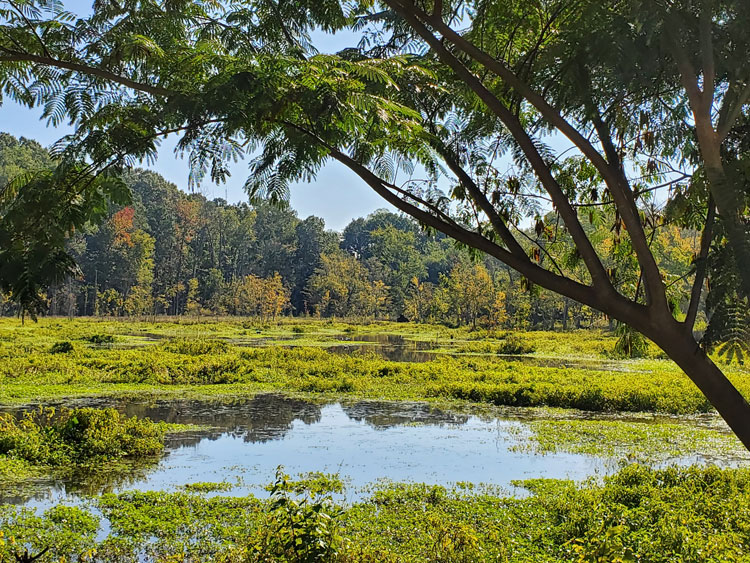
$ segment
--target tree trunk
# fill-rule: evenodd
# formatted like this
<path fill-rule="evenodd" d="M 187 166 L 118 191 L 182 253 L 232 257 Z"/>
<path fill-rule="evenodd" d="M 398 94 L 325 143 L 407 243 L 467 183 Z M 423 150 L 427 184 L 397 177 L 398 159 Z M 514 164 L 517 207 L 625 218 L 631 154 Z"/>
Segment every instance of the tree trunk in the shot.
<path fill-rule="evenodd" d="M 750 406 L 747 401 L 700 347 L 691 334 L 684 331 L 680 325 L 676 325 L 675 329 L 670 331 L 664 331 L 659 339 L 655 341 L 667 354 L 687 375 L 711 403 L 748 450 L 750 450 Z"/>

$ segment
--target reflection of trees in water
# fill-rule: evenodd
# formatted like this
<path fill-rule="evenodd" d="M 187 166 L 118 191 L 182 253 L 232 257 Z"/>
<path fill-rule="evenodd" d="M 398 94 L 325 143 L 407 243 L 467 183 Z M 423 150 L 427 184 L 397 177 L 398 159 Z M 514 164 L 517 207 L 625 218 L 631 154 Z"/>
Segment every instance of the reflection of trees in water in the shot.
<path fill-rule="evenodd" d="M 348 418 L 358 421 L 363 421 L 378 429 L 383 429 L 395 426 L 413 423 L 440 425 L 444 424 L 461 425 L 467 422 L 468 416 L 445 411 L 424 403 L 403 403 L 368 401 L 341 405 Z"/>
<path fill-rule="evenodd" d="M 23 504 L 33 500 L 42 501 L 55 497 L 63 497 L 69 495 L 97 495 L 110 492 L 116 489 L 129 487 L 145 480 L 149 472 L 156 468 L 160 459 L 159 455 L 147 459 L 133 460 L 121 460 L 116 462 L 103 464 L 99 466 L 68 468 L 54 470 L 50 476 L 22 483 L 5 486 L 0 486 L 0 503 L 7 504 Z"/>
<path fill-rule="evenodd" d="M 282 438 L 291 428 L 296 419 L 308 424 L 319 422 L 321 417 L 320 407 L 312 403 L 275 394 L 263 394 L 248 400 L 226 401 L 158 401 L 147 403 L 118 402 L 97 400 L 88 402 L 86 406 L 115 407 L 126 415 L 172 423 L 201 425 L 210 429 L 167 436 L 165 441 L 168 448 L 195 445 L 206 439 L 213 440 L 227 434 L 241 438 L 247 442 L 264 442 Z M 20 504 L 33 500 L 44 500 L 54 496 L 64 496 L 69 494 L 92 495 L 129 487 L 145 480 L 149 472 L 157 467 L 160 457 L 138 460 L 125 460 L 96 467 L 61 470 L 50 476 L 36 481 L 5 487 L 0 486 L 0 503 Z M 26 409 L 13 409 L 18 414 Z M 82 406 L 78 401 L 74 406 Z"/>
<path fill-rule="evenodd" d="M 186 433 L 168 437 L 167 446 L 174 447 L 194 445 L 204 439 L 216 439 L 225 434 L 240 437 L 247 442 L 263 442 L 282 438 L 291 428 L 294 421 L 299 420 L 307 424 L 312 424 L 320 421 L 321 415 L 320 407 L 313 403 L 276 394 L 261 394 L 249 400 L 225 401 L 158 401 L 154 403 L 131 403 L 119 406 L 129 416 L 147 417 L 155 421 L 206 426 L 209 430 Z"/>
<path fill-rule="evenodd" d="M 390 361 L 401 362 L 413 362 L 420 363 L 435 359 L 435 354 L 428 351 L 433 349 L 435 345 L 429 342 L 408 340 L 399 335 L 377 334 L 367 334 L 365 335 L 352 335 L 338 338 L 343 341 L 350 340 L 353 344 L 342 344 L 326 347 L 326 351 L 342 354 L 350 354 L 354 353 L 365 354 L 374 354 Z M 353 342 L 367 342 L 372 344 L 358 344 Z"/>
<path fill-rule="evenodd" d="M 261 394 L 253 398 L 232 401 L 168 400 L 145 403 L 102 400 L 67 402 L 65 406 L 115 407 L 126 415 L 173 423 L 199 425 L 209 429 L 166 436 L 167 448 L 196 445 L 203 440 L 214 440 L 229 434 L 248 442 L 265 442 L 283 438 L 291 429 L 296 419 L 310 425 L 321 421 L 321 407 L 314 403 L 277 394 Z M 136 461 L 128 460 L 86 469 L 65 470 L 46 478 L 7 488 L 0 485 L 0 503 L 21 504 L 32 499 L 43 500 L 55 496 L 73 494 L 93 495 L 134 485 L 145 480 L 149 472 L 158 465 L 159 457 Z M 382 429 L 413 423 L 437 425 L 461 425 L 467 422 L 468 416 L 445 411 L 427 404 L 368 401 L 341 404 L 343 412 L 352 420 L 363 421 L 377 429 Z M 12 409 L 17 413 L 24 409 Z"/>

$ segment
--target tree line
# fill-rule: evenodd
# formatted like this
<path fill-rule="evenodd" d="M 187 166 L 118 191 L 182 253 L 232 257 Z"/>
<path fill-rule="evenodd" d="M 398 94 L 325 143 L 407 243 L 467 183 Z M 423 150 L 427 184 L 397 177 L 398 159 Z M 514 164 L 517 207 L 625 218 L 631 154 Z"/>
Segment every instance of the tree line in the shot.
<path fill-rule="evenodd" d="M 403 318 L 419 322 L 544 328 L 588 326 L 604 318 L 587 307 L 528 283 L 526 279 L 491 256 L 475 256 L 441 233 L 426 231 L 411 217 L 382 210 L 350 222 L 340 234 L 326 229 L 321 217 L 299 218 L 290 205 L 264 202 L 232 204 L 181 190 L 153 171 L 131 169 L 121 177 L 131 194 L 128 203 L 110 206 L 107 218 L 100 225 L 91 224 L 70 236 L 66 245 L 79 270 L 45 292 L 46 314 L 76 316 L 235 315 L 273 318 L 282 315 L 392 319 Z M 6 185 L 16 177 L 54 164 L 48 152 L 35 141 L 0 133 L 0 185 Z M 697 234 L 675 228 L 663 230 L 653 244 L 667 271 L 676 281 L 689 266 L 696 248 Z M 616 243 L 605 219 L 591 216 L 588 224 L 603 250 L 610 253 L 612 271 L 619 267 L 621 284 L 638 282 L 627 275 L 629 257 Z M 547 246 L 545 260 L 561 260 L 572 273 L 579 265 L 568 254 L 571 246 L 562 241 Z M 0 310 L 4 315 L 18 312 L 9 294 L 1 296 Z M 555 215 L 547 214 L 531 229 L 553 229 Z M 676 302 L 686 297 L 686 284 L 673 284 Z"/>

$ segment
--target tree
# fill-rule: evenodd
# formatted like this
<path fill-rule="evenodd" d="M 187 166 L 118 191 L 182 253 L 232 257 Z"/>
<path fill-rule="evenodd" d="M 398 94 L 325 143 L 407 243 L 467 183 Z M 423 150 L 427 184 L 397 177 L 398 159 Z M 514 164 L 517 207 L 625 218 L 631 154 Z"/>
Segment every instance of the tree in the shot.
<path fill-rule="evenodd" d="M 47 307 L 44 293 L 47 288 L 79 274 L 80 270 L 66 247 L 72 234 L 106 218 L 109 199 L 123 203 L 128 200 L 128 193 L 117 178 L 94 175 L 83 165 L 63 163 L 55 169 L 45 169 L 28 172 L 7 182 L 0 193 L 0 291 L 10 295 L 11 299 L 18 304 L 22 318 L 27 314 L 34 318 Z"/>
<path fill-rule="evenodd" d="M 325 230 L 325 224 L 322 219 L 311 216 L 297 224 L 295 228 L 297 241 L 293 263 L 295 267 L 294 287 L 291 297 L 292 305 L 298 313 L 309 313 L 309 308 L 304 294 L 304 290 L 310 278 L 321 263 L 321 255 L 333 253 L 339 244 L 336 234 Z"/>
<path fill-rule="evenodd" d="M 375 230 L 370 233 L 370 251 L 369 266 L 372 271 L 377 271 L 381 280 L 389 286 L 395 315 L 398 316 L 404 312 L 406 293 L 413 277 L 421 278 L 425 276 L 426 271 L 422 256 L 416 247 L 416 237 L 414 232 L 396 229 L 392 224 Z"/>
<path fill-rule="evenodd" d="M 233 308 L 235 314 L 254 316 L 263 319 L 274 319 L 284 311 L 289 306 L 289 293 L 283 284 L 283 280 L 277 272 L 265 279 L 254 275 L 249 275 L 234 284 L 233 294 Z"/>
<path fill-rule="evenodd" d="M 306 291 L 310 303 L 318 314 L 328 316 L 357 316 L 366 317 L 373 316 L 382 310 L 386 302 L 385 290 L 387 289 L 381 279 L 371 282 L 366 268 L 354 256 L 340 250 L 320 255 L 320 264 L 309 279 Z"/>
<path fill-rule="evenodd" d="M 352 6 L 330 0 L 275 3 L 211 4 L 152 2 L 96 3 L 93 16 L 71 23 L 55 4 L 1 1 L 0 76 L 5 93 L 29 105 L 42 104 L 54 124 L 66 117 L 77 126 L 65 149 L 72 155 L 86 156 L 96 170 L 111 169 L 154 154 L 159 135 L 183 131 L 180 148 L 189 153 L 195 182 L 208 173 L 219 182 L 227 177 L 226 163 L 248 148 L 259 148 L 246 186 L 252 195 L 284 200 L 290 182 L 312 178 L 327 159 L 342 162 L 394 207 L 469 247 L 495 257 L 537 285 L 605 313 L 649 337 L 685 371 L 748 448 L 750 444 L 750 406 L 696 342 L 692 330 L 705 280 L 708 250 L 717 232 L 729 239 L 742 300 L 748 297 L 747 184 L 749 74 L 746 29 L 750 8 L 745 0 L 627 2 L 594 0 L 529 2 L 394 0 Z M 677 210 L 680 220 L 702 231 L 701 251 L 695 260 L 691 296 L 683 321 L 677 320 L 650 243 L 665 217 L 647 198 L 656 191 Z M 591 206 L 609 209 L 615 230 L 638 263 L 634 291 L 614 283 L 581 219 Z M 319 54 L 311 47 L 311 30 L 360 29 L 364 42 L 337 55 Z M 582 272 L 566 270 L 545 254 L 545 241 L 560 233 L 570 238 Z M 554 207 L 557 228 L 530 236 L 518 226 Z M 557 151 L 543 142 L 552 131 L 568 145 Z M 446 175 L 452 188 L 447 195 L 436 188 L 439 175 Z M 414 163 L 425 169 L 427 178 L 416 180 Z M 397 171 L 405 171 L 409 180 L 397 184 Z"/>
<path fill-rule="evenodd" d="M 458 324 L 469 323 L 476 327 L 477 320 L 481 317 L 490 317 L 500 295 L 494 287 L 494 283 L 487 270 L 480 264 L 473 265 L 457 264 L 451 271 L 449 275 L 443 277 L 441 281 L 441 287 L 445 290 L 446 300 L 449 304 L 449 312 L 453 314 Z"/>

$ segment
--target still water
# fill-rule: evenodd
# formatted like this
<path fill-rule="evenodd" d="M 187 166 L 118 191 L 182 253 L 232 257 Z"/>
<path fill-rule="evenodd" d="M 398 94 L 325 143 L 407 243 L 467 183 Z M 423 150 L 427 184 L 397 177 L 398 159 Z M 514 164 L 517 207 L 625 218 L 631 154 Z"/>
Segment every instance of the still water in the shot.
<path fill-rule="evenodd" d="M 632 367 L 627 366 L 620 362 L 603 359 L 589 359 L 542 357 L 526 354 L 473 353 L 469 354 L 459 352 L 461 346 L 469 341 L 423 341 L 406 338 L 400 335 L 384 334 L 340 334 L 318 337 L 315 345 L 329 352 L 339 354 L 357 354 L 374 355 L 389 361 L 415 363 L 427 362 L 445 356 L 457 357 L 476 356 L 495 358 L 542 367 L 572 367 L 597 371 L 631 371 Z M 302 345 L 310 346 L 309 342 L 304 339 L 310 336 L 302 334 L 293 336 L 271 337 L 247 337 L 219 338 L 218 340 L 243 348 L 284 347 L 291 348 Z M 123 347 L 139 347 L 169 339 L 168 335 L 149 333 L 132 334 L 137 340 L 116 346 Z"/>
<path fill-rule="evenodd" d="M 226 404 L 187 401 L 149 404 L 137 403 L 113 405 L 128 414 L 171 422 L 202 425 L 208 429 L 167 437 L 167 454 L 147 467 L 134 467 L 128 472 L 115 475 L 80 475 L 69 479 L 40 483 L 31 496 L 7 496 L 0 501 L 45 506 L 61 501 L 71 501 L 81 495 L 132 489 L 171 491 L 190 483 L 226 481 L 235 485 L 229 494 L 263 494 L 262 487 L 273 480 L 276 468 L 282 464 L 291 475 L 316 471 L 336 473 L 348 482 L 347 499 L 357 498 L 364 486 L 382 479 L 447 484 L 463 481 L 496 485 L 513 492 L 511 481 L 538 477 L 579 479 L 615 470 L 616 462 L 594 456 L 562 453 L 542 455 L 514 450 L 529 432 L 523 421 L 454 413 L 420 403 L 362 402 L 317 404 L 273 394 L 264 394 L 249 400 Z"/>

